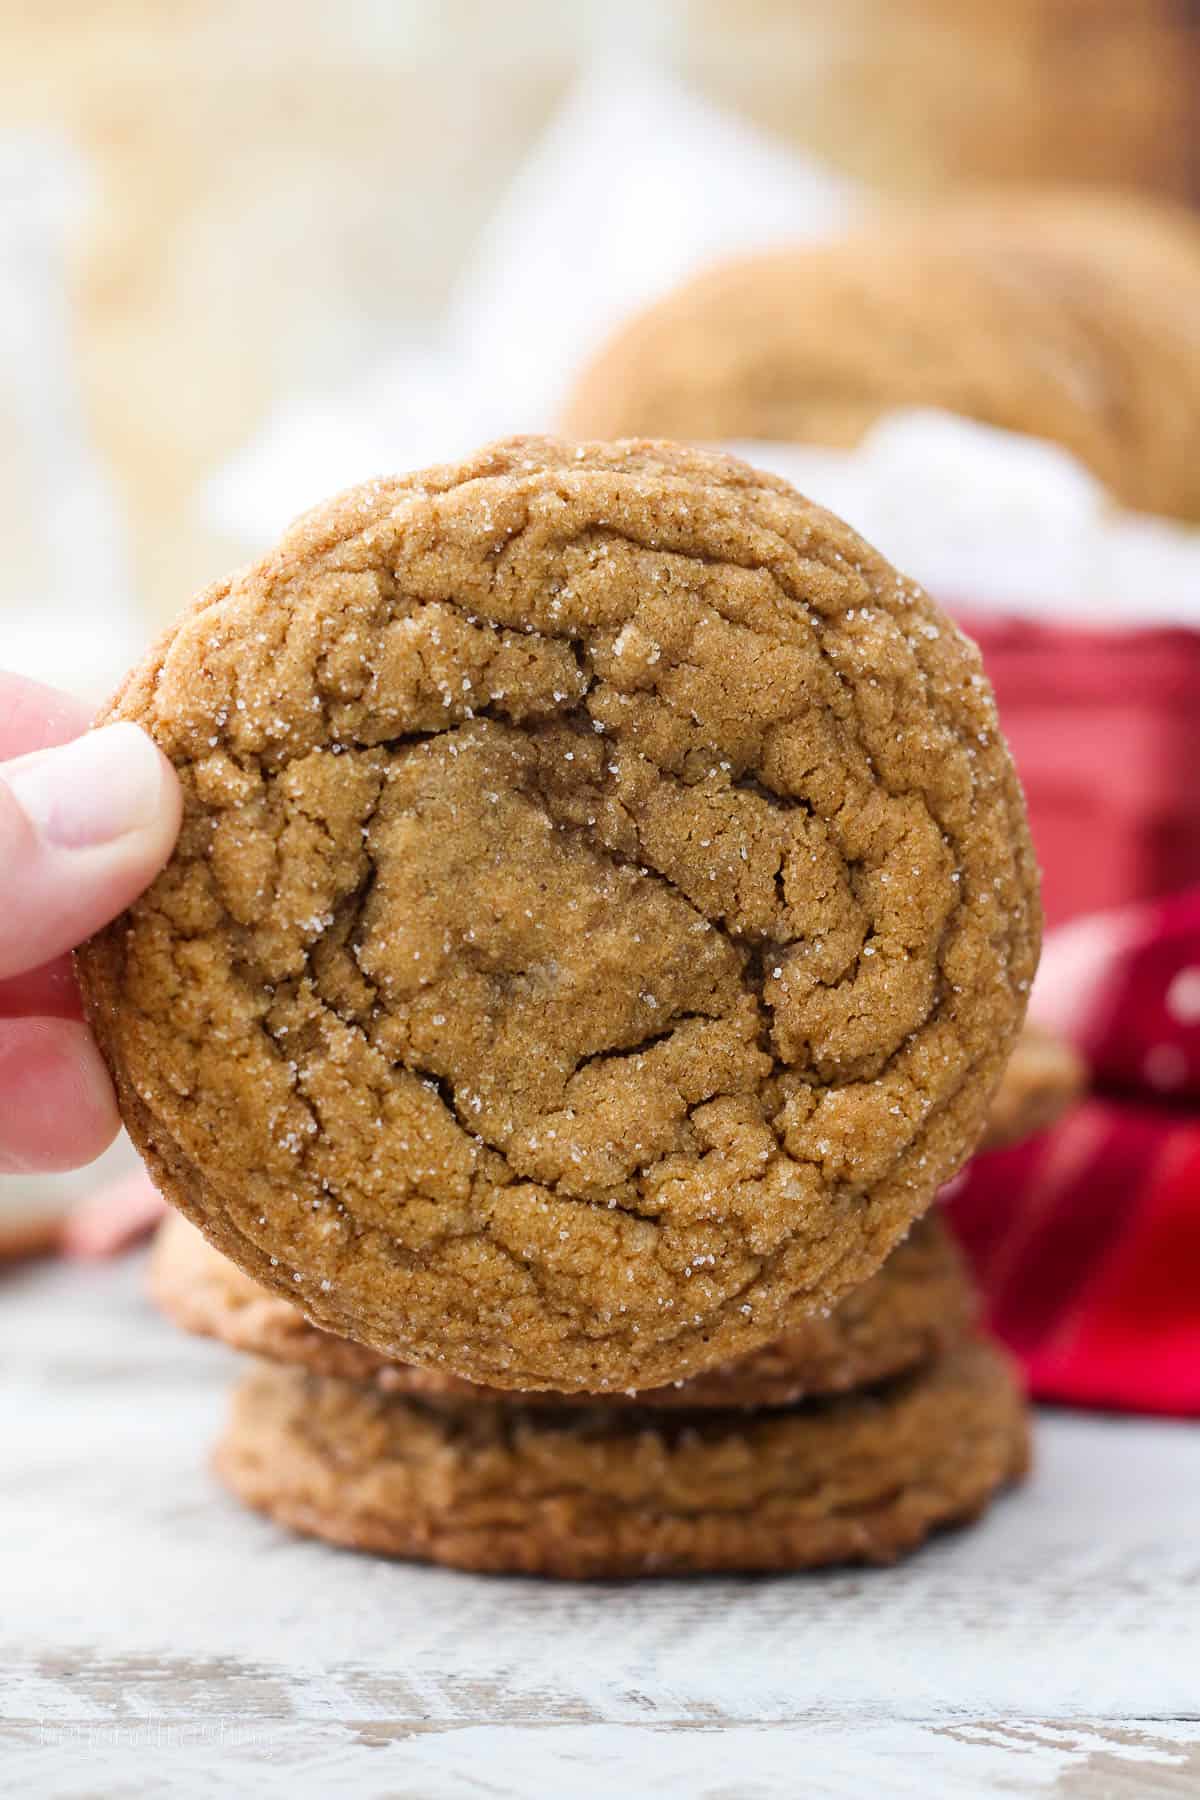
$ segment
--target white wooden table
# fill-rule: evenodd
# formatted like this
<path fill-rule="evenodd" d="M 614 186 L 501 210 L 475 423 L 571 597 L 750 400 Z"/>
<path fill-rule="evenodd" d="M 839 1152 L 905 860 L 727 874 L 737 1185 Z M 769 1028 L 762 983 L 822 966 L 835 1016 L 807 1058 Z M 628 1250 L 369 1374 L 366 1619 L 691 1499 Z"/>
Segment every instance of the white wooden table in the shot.
<path fill-rule="evenodd" d="M 663 1800 L 759 1800 L 759 1796 L 1079 1796 L 1143 1800 L 1200 1794 L 1200 1427 L 1058 1414 L 1041 1419 L 1037 1477 L 974 1532 L 941 1541 L 898 1570 L 806 1577 L 578 1587 L 472 1577 L 373 1561 L 289 1537 L 226 1500 L 205 1468 L 235 1361 L 216 1347 L 184 1341 L 149 1311 L 137 1261 L 96 1269 L 43 1266 L 0 1278 L 0 1793 L 45 1800 L 159 1796 L 399 1797 L 652 1795 Z"/>

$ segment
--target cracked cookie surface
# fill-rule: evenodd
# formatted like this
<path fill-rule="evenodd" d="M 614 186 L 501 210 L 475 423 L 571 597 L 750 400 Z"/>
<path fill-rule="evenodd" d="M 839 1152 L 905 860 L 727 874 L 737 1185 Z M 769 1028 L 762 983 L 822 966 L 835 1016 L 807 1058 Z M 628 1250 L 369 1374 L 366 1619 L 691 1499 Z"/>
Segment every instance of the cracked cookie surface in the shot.
<path fill-rule="evenodd" d="M 240 1499 L 292 1529 L 356 1548 L 470 1569 L 576 1578 L 804 1568 L 840 1562 L 887 1563 L 919 1545 L 935 1530 L 977 1516 L 998 1489 L 1025 1472 L 1029 1425 L 1008 1359 L 987 1343 L 968 1341 L 920 1372 L 883 1388 L 769 1414 L 709 1413 L 678 1418 L 600 1406 L 549 1413 L 513 1403 L 469 1403 L 455 1413 L 298 1370 L 264 1364 L 241 1384 L 216 1460 L 218 1474 Z"/>
<path fill-rule="evenodd" d="M 973 1283 L 947 1228 L 933 1215 L 920 1220 L 878 1273 L 842 1299 L 832 1311 L 805 1319 L 786 1337 L 734 1363 L 661 1388 L 605 1394 L 609 1404 L 671 1409 L 789 1406 L 808 1396 L 841 1392 L 880 1381 L 927 1362 L 967 1334 L 979 1311 Z M 171 1216 L 160 1229 L 152 1253 L 148 1282 L 151 1296 L 165 1314 L 186 1331 L 215 1338 L 240 1351 L 346 1380 L 372 1382 L 388 1393 L 413 1397 L 432 1404 L 494 1399 L 502 1391 L 475 1386 L 437 1368 L 393 1362 L 364 1347 L 311 1326 L 297 1306 L 252 1281 L 181 1217 Z M 522 1405 L 574 1405 L 579 1397 L 544 1392 L 522 1396 Z"/>
<path fill-rule="evenodd" d="M 653 1387 L 748 1353 L 867 1278 L 974 1146 L 1022 1015 L 1039 945 L 1036 875 L 1019 791 L 975 650 L 929 601 L 839 521 L 737 460 L 660 444 L 584 445 L 525 439 L 493 445 L 465 464 L 357 488 L 300 519 L 271 556 L 206 594 L 129 679 L 107 714 L 143 723 L 180 771 L 186 814 L 176 854 L 146 895 L 79 953 L 81 985 L 131 1133 L 165 1194 L 241 1267 L 337 1335 L 495 1387 Z"/>

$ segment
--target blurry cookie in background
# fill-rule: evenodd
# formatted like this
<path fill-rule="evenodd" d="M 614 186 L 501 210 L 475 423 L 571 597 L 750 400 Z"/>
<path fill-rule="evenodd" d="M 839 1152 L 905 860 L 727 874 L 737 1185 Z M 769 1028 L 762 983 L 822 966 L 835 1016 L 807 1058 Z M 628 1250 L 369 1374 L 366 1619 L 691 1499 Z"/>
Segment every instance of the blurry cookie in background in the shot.
<path fill-rule="evenodd" d="M 1083 1058 L 1068 1042 L 1042 1027 L 1026 1023 L 993 1100 L 980 1150 L 985 1151 L 1012 1147 L 1052 1127 L 1083 1096 L 1088 1084 L 1088 1070 Z"/>
<path fill-rule="evenodd" d="M 15 1198 L 9 1202 L 0 1201 L 0 1264 L 43 1254 L 55 1248 L 61 1229 L 61 1214 L 56 1206 L 39 1208 L 35 1202 L 22 1199 L 19 1204 Z"/>
<path fill-rule="evenodd" d="M 928 194 L 965 181 L 1044 180 L 1126 184 L 1161 194 L 1195 195 L 1200 181 L 1195 149 L 1195 99 L 1200 57 L 1200 15 L 1184 0 L 993 0 L 987 5 L 951 0 L 849 0 L 835 7 L 815 0 L 699 0 L 687 9 L 694 34 L 687 72 L 718 100 L 738 106 L 783 138 L 802 143 L 863 182 L 889 193 Z"/>
<path fill-rule="evenodd" d="M 542 0 L 364 8 L 364 27 L 347 32 L 325 0 L 291 0 L 283 44 L 278 0 L 218 0 L 165 8 L 137 0 L 8 10 L 0 90 L 6 123 L 71 150 L 83 166 L 88 205 L 69 235 L 70 274 L 64 296 L 89 434 L 126 515 L 135 593 L 158 621 L 234 550 L 197 504 L 204 482 L 296 393 L 351 381 L 384 344 L 433 328 L 476 234 L 590 56 L 633 59 L 653 41 L 667 72 L 781 143 L 885 194 L 914 196 L 981 179 L 1116 182 L 1181 197 L 1200 193 L 1195 121 L 1200 19 L 1182 0 L 858 0 L 640 0 L 638 7 L 552 7 Z M 30 523 L 9 503 L 2 513 L 12 540 L 23 547 Z M 428 157 L 454 116 L 452 154 Z M 605 145 L 609 164 L 621 158 L 620 138 Z M 14 620 L 24 587 L 12 581 Z"/>
<path fill-rule="evenodd" d="M 0 1173 L 0 1264 L 48 1255 L 110 1255 L 137 1242 L 157 1223 L 165 1206 L 141 1172 L 130 1172 L 135 1159 L 128 1141 L 122 1137 L 94 1163 L 82 1169 L 52 1174 Z"/>
<path fill-rule="evenodd" d="M 830 244 L 777 250 L 717 266 L 688 281 L 626 324 L 583 373 L 567 407 L 566 426 L 575 433 L 613 437 L 656 434 L 694 441 L 765 440 L 851 448 L 889 412 L 930 407 L 1062 446 L 1128 508 L 1186 519 L 1200 519 L 1200 228 L 1189 214 L 1119 196 L 991 193 L 916 214 L 888 217 Z"/>

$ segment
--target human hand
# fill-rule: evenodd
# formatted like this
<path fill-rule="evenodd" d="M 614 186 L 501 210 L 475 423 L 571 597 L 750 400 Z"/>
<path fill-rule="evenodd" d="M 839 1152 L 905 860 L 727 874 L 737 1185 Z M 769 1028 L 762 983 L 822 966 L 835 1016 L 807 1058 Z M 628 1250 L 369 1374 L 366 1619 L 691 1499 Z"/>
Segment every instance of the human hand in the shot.
<path fill-rule="evenodd" d="M 69 697 L 20 677 L 0 674 L 0 1173 L 40 1173 L 79 1167 L 99 1155 L 117 1133 L 119 1120 L 110 1077 L 83 1017 L 68 953 L 123 909 L 147 886 L 169 857 L 181 822 L 181 794 L 173 768 L 144 732 L 127 722 L 86 733 L 87 713 Z"/>

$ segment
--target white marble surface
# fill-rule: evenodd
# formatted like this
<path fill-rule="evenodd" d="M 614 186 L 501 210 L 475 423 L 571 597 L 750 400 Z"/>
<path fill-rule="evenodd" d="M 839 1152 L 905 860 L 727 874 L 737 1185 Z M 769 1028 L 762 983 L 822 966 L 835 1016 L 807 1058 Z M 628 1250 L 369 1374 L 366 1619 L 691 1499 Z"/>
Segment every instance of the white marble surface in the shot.
<path fill-rule="evenodd" d="M 154 1794 L 406 1797 L 651 1795 L 692 1800 L 759 1800 L 760 1796 L 1080 1795 L 1129 1800 L 1200 1792 L 1200 1427 L 1058 1414 L 1040 1420 L 1036 1478 L 973 1532 L 941 1541 L 900 1569 L 807 1577 L 579 1587 L 480 1578 L 379 1563 L 291 1538 L 234 1507 L 205 1468 L 234 1359 L 176 1336 L 141 1300 L 137 1262 L 102 1269 L 31 1268 L 0 1279 L 0 1385 L 5 1474 L 0 1489 L 0 1793 L 57 1800 Z"/>

